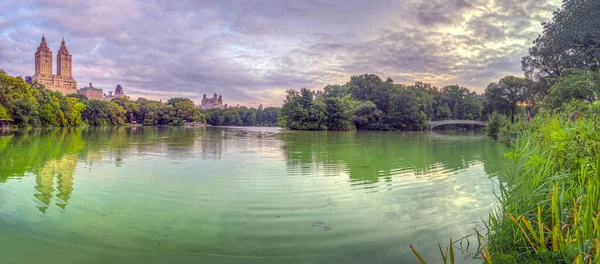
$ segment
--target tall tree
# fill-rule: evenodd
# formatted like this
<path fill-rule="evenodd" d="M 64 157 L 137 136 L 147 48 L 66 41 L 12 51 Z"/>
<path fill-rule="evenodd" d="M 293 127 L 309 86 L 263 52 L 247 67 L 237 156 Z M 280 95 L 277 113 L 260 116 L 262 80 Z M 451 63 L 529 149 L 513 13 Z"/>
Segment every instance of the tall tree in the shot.
<path fill-rule="evenodd" d="M 526 99 L 528 91 L 531 84 L 529 79 L 512 76 L 506 76 L 499 81 L 498 84 L 490 84 L 486 90 L 486 96 L 487 102 L 492 104 L 495 106 L 488 109 L 489 110 L 501 112 L 507 110 L 511 117 L 511 122 L 514 122 L 514 116 L 516 112 L 517 103 Z"/>
<path fill-rule="evenodd" d="M 533 45 L 529 50 L 529 54 L 522 59 L 522 67 L 527 77 L 534 80 L 547 79 L 541 83 L 541 90 L 545 93 L 553 84 L 552 78 L 556 78 L 567 75 L 570 69 L 587 70 L 596 71 L 600 66 L 600 26 L 600 0 L 563 0 L 562 8 L 555 12 L 551 21 L 543 24 L 543 33 L 534 41 Z"/>

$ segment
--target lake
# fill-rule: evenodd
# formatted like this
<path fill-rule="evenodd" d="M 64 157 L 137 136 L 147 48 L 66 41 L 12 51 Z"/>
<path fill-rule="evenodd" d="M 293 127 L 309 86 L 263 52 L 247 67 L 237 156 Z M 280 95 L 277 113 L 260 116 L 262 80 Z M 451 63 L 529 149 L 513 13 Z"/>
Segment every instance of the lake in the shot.
<path fill-rule="evenodd" d="M 447 247 L 449 238 L 458 239 L 483 228 L 481 220 L 496 203 L 497 176 L 504 168 L 504 147 L 485 138 L 482 132 L 435 131 L 431 132 L 324 132 L 282 131 L 276 128 L 245 128 L 121 127 L 38 130 L 0 135 L 0 263 L 418 263 L 408 247 L 412 243 L 425 259 L 433 263 L 440 263 L 438 241 Z M 457 258 L 466 263 L 480 263 L 481 259 L 472 259 L 478 240 L 472 236 L 468 242 L 464 239 L 461 247 L 470 249 L 462 253 L 457 249 Z"/>

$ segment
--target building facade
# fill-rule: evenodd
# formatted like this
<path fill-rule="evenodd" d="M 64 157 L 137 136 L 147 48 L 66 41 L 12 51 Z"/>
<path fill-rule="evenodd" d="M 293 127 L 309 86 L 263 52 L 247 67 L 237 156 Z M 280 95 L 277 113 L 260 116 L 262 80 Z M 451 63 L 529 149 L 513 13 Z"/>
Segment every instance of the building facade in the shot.
<path fill-rule="evenodd" d="M 91 81 L 89 84 L 89 87 L 86 87 L 79 89 L 78 93 L 84 95 L 90 100 L 103 100 L 104 96 L 103 91 L 102 89 L 96 88 L 93 87 Z"/>
<path fill-rule="evenodd" d="M 224 108 L 222 96 L 220 95 L 216 96 L 218 95 L 215 93 L 213 98 L 207 98 L 207 96 L 205 93 L 203 96 L 202 102 L 200 106 L 201 109 L 205 109 Z"/>
<path fill-rule="evenodd" d="M 114 94 L 110 90 L 108 95 L 104 94 L 103 89 L 93 87 L 91 82 L 90 81 L 89 86 L 90 87 L 85 87 L 78 90 L 78 93 L 86 96 L 90 100 L 95 100 L 110 101 L 113 99 L 118 98 L 122 98 L 124 97 L 129 99 L 129 96 L 125 95 L 123 88 L 119 85 L 116 86 Z"/>
<path fill-rule="evenodd" d="M 45 36 L 43 36 L 40 45 L 35 54 L 35 73 L 32 77 L 32 81 L 43 85 L 47 88 L 53 91 L 58 91 L 64 95 L 77 93 L 77 85 L 76 81 L 72 76 L 72 57 L 66 47 L 64 39 L 62 40 L 60 48 L 57 55 L 57 73 L 55 76 L 52 72 L 52 52 L 46 42 Z"/>
<path fill-rule="evenodd" d="M 111 101 L 112 99 L 125 97 L 129 99 L 129 96 L 126 96 L 121 85 L 117 85 L 114 92 L 114 93 L 111 91 L 110 90 L 108 95 L 104 95 L 104 100 L 107 101 Z"/>

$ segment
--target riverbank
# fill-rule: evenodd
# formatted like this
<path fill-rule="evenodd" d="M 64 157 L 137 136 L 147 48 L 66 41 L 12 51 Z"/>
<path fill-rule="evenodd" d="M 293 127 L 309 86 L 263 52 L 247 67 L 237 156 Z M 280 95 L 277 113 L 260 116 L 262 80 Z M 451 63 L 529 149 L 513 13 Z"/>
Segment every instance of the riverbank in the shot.
<path fill-rule="evenodd" d="M 598 263 L 600 259 L 600 228 L 598 211 L 600 179 L 600 140 L 597 121 L 598 106 L 594 104 L 569 106 L 561 113 L 549 113 L 538 116 L 522 131 L 511 152 L 505 156 L 512 162 L 507 172 L 506 183 L 502 184 L 501 205 L 496 212 L 491 213 L 489 221 L 488 247 L 493 261 L 503 263 L 573 263 Z"/>

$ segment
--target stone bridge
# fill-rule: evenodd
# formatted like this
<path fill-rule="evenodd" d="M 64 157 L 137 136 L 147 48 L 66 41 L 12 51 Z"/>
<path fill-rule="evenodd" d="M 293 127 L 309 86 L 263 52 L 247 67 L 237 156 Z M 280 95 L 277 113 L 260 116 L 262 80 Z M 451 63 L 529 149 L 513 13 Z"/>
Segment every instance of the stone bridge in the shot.
<path fill-rule="evenodd" d="M 447 125 L 475 125 L 485 126 L 487 125 L 487 121 L 469 120 L 442 120 L 440 121 L 427 121 L 427 123 L 429 127 L 429 129 L 432 129 L 438 126 Z"/>

